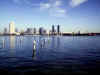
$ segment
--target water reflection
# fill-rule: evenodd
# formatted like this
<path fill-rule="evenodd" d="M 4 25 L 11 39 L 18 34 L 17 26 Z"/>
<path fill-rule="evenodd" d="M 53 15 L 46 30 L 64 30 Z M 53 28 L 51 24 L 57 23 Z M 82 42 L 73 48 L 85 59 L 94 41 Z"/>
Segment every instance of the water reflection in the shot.
<path fill-rule="evenodd" d="M 60 40 L 61 37 L 60 36 L 54 37 L 56 36 L 52 36 L 51 41 L 51 48 L 55 50 L 58 50 L 61 46 L 61 38 Z"/>
<path fill-rule="evenodd" d="M 3 68 L 8 69 L 6 70 L 11 71 L 21 73 L 23 74 L 29 71 L 29 72 L 33 71 L 33 70 L 37 72 L 39 70 L 43 70 L 40 72 L 44 72 L 46 73 L 50 71 L 51 72 L 58 72 L 60 75 L 59 71 L 63 71 L 64 73 L 70 71 L 72 71 L 76 73 L 74 74 L 78 74 L 75 72 L 85 72 L 84 75 L 86 72 L 84 71 L 88 69 L 87 68 L 94 70 L 96 65 L 97 69 L 98 67 L 99 69 L 100 51 L 100 47 L 99 45 L 100 41 L 100 37 L 95 38 L 93 37 L 89 37 L 86 39 L 83 38 L 85 37 L 78 37 L 78 39 L 77 40 L 74 36 L 75 40 L 73 40 L 73 37 L 68 37 L 50 36 L 49 38 L 42 36 L 44 37 L 38 37 L 40 36 L 34 37 L 32 37 L 32 41 L 28 38 L 30 37 L 23 36 L 23 37 L 19 36 L 9 36 L 7 37 L 6 37 L 5 42 L 6 46 L 5 49 L 1 49 L 0 52 L 0 67 Z M 16 46 L 16 42 L 19 45 L 20 43 L 24 46 L 22 48 L 18 48 L 20 47 L 18 46 Z M 40 45 L 43 41 L 44 45 L 45 46 L 41 48 Z M 1 38 L 0 42 L 2 43 L 3 42 L 2 40 L 5 36 L 2 38 L 1 36 L 0 38 Z M 22 42 L 21 38 L 22 38 L 24 37 L 24 38 Z M 22 69 L 26 68 L 25 69 L 25 70 Z M 93 65 L 94 63 L 95 65 Z M 38 41 L 39 40 L 41 41 Z M 29 47 L 26 47 L 27 46 Z"/>
<path fill-rule="evenodd" d="M 2 49 L 2 41 L 0 41 L 0 49 Z"/>
<path fill-rule="evenodd" d="M 3 37 L 0 41 L 0 49 L 6 48 L 5 47 L 5 39 Z"/>
<path fill-rule="evenodd" d="M 14 49 L 15 47 L 15 36 L 10 36 L 10 49 Z"/>
<path fill-rule="evenodd" d="M 34 39 L 33 44 L 32 56 L 33 59 L 37 59 L 35 58 L 36 54 L 36 50 L 38 50 L 36 48 L 37 44 L 36 46 L 37 43 Z"/>
<path fill-rule="evenodd" d="M 45 48 L 46 41 L 47 40 L 43 39 L 41 41 L 41 48 Z"/>
<path fill-rule="evenodd" d="M 3 48 L 5 48 L 5 39 L 3 39 L 2 42 Z"/>
<path fill-rule="evenodd" d="M 58 36 L 57 39 L 57 48 L 60 48 L 60 36 Z"/>
<path fill-rule="evenodd" d="M 17 38 L 18 42 L 19 43 L 17 43 L 19 48 L 22 48 L 23 47 L 23 43 L 24 39 L 21 35 L 18 40 Z"/>
<path fill-rule="evenodd" d="M 32 58 L 35 59 L 36 59 L 36 50 L 33 49 L 32 52 Z"/>
<path fill-rule="evenodd" d="M 32 54 L 32 58 L 35 59 L 36 59 L 36 55 L 38 52 L 38 56 L 41 52 L 42 51 L 45 49 L 46 51 L 47 46 L 46 48 L 47 44 L 51 41 L 50 40 L 48 41 L 47 39 L 40 36 L 38 39 L 34 39 L 33 42 Z"/>
<path fill-rule="evenodd" d="M 44 44 L 45 46 L 44 42 L 45 43 L 43 38 L 42 38 L 40 35 L 38 44 L 40 49 L 44 48 Z"/>

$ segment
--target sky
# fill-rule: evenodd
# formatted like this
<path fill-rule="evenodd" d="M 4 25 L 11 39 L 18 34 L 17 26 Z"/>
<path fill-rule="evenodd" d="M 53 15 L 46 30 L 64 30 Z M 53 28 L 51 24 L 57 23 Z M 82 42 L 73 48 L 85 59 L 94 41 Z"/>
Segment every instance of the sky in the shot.
<path fill-rule="evenodd" d="M 4 29 L 5 28 L 9 28 L 9 23 L 13 21 L 15 24 L 16 28 L 20 30 L 28 28 L 34 28 L 34 27 L 38 29 L 39 27 L 43 27 L 44 29 L 49 30 L 51 29 L 52 25 L 55 25 L 55 27 L 59 24 L 61 28 L 61 32 L 78 32 L 80 29 L 80 32 L 100 32 L 100 0 L 0 0 L 0 31 L 1 33 Z"/>

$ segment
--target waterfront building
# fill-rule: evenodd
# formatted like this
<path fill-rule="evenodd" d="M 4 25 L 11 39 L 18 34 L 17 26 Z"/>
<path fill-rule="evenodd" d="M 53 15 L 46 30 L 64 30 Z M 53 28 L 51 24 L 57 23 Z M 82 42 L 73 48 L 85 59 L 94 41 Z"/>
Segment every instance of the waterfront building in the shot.
<path fill-rule="evenodd" d="M 26 33 L 31 34 L 33 33 L 33 29 L 31 28 L 27 28 Z"/>
<path fill-rule="evenodd" d="M 8 33 L 7 28 L 4 28 L 4 34 L 7 34 Z"/>
<path fill-rule="evenodd" d="M 55 33 L 55 28 L 53 24 L 52 26 L 52 35 L 56 34 Z"/>
<path fill-rule="evenodd" d="M 16 27 L 15 32 L 18 32 L 18 29 Z"/>
<path fill-rule="evenodd" d="M 60 34 L 60 25 L 57 25 L 57 34 Z"/>
<path fill-rule="evenodd" d="M 9 25 L 9 34 L 15 34 L 15 27 L 14 22 L 11 22 Z"/>
<path fill-rule="evenodd" d="M 36 28 L 33 28 L 33 33 L 36 34 Z"/>
<path fill-rule="evenodd" d="M 44 28 L 43 33 L 43 34 L 47 34 L 47 32 Z"/>
<path fill-rule="evenodd" d="M 39 29 L 39 35 L 43 35 L 43 28 L 41 26 Z"/>
<path fill-rule="evenodd" d="M 25 33 L 24 29 L 21 29 L 20 32 L 20 34 L 25 34 Z"/>
<path fill-rule="evenodd" d="M 80 29 L 78 32 L 78 35 L 80 35 Z"/>

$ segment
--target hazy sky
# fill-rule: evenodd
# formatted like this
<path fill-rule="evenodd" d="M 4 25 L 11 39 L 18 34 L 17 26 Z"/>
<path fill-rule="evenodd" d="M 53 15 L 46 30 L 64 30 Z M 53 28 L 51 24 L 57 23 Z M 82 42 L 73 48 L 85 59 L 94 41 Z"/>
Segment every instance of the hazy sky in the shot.
<path fill-rule="evenodd" d="M 20 29 L 24 29 L 30 27 L 37 27 L 35 28 L 43 27 L 48 30 L 49 29 L 51 29 L 52 24 L 56 25 L 60 24 L 61 26 L 61 31 L 68 32 L 76 32 L 80 30 L 82 31 L 80 32 L 100 32 L 100 0 L 0 0 L 0 31 L 2 31 L 6 26 L 8 29 L 10 21 L 14 21 L 16 26 L 16 28 Z"/>

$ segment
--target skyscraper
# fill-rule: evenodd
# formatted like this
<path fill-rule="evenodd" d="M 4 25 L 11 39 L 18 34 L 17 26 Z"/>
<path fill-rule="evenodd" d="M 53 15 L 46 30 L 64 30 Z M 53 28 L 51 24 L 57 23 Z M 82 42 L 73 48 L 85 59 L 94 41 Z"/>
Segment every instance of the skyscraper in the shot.
<path fill-rule="evenodd" d="M 18 32 L 18 29 L 16 27 L 15 32 Z"/>
<path fill-rule="evenodd" d="M 78 32 L 78 35 L 80 35 L 80 29 Z"/>
<path fill-rule="evenodd" d="M 14 22 L 11 22 L 9 25 L 9 33 L 11 34 L 15 34 L 15 29 Z"/>
<path fill-rule="evenodd" d="M 27 29 L 26 33 L 30 34 L 34 33 L 33 32 L 32 28 L 27 28 Z"/>
<path fill-rule="evenodd" d="M 55 33 L 55 29 L 53 24 L 52 26 L 52 35 L 56 34 Z"/>
<path fill-rule="evenodd" d="M 43 35 L 43 28 L 41 26 L 39 29 L 39 35 Z"/>
<path fill-rule="evenodd" d="M 4 28 L 4 34 L 7 34 L 7 28 Z"/>
<path fill-rule="evenodd" d="M 33 28 L 33 33 L 36 34 L 36 28 Z"/>
<path fill-rule="evenodd" d="M 57 25 L 57 34 L 60 34 L 60 25 Z"/>

